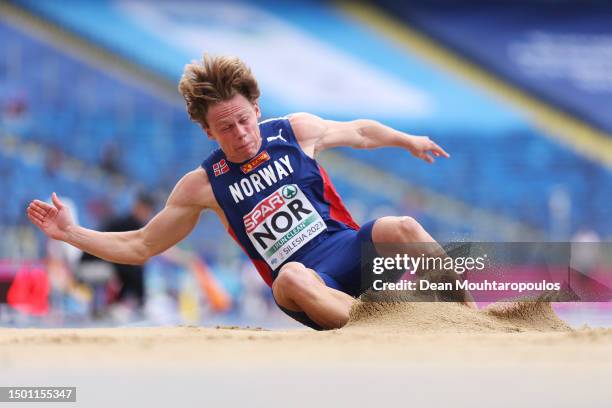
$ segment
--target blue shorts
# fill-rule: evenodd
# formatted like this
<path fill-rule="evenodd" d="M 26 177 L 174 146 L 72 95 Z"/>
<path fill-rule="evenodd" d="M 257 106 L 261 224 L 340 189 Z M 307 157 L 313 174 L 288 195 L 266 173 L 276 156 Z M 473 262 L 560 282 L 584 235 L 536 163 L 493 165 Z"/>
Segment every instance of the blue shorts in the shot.
<path fill-rule="evenodd" d="M 302 263 L 306 267 L 314 270 L 323 280 L 327 286 L 348 294 L 356 298 L 368 288 L 362 288 L 361 260 L 362 244 L 372 244 L 372 230 L 376 219 L 363 225 L 358 231 L 350 229 L 336 232 L 303 254 L 299 254 L 290 261 Z M 277 304 L 280 309 L 294 319 L 316 330 L 323 329 L 308 317 L 305 312 L 296 312 L 287 309 Z"/>

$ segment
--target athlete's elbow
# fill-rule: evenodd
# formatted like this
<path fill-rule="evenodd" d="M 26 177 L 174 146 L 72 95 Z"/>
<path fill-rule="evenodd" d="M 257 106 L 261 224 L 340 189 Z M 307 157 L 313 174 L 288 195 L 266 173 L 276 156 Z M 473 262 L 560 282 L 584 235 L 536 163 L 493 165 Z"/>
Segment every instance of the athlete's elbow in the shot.
<path fill-rule="evenodd" d="M 380 130 L 382 126 L 379 122 L 372 120 L 368 120 L 362 119 L 354 122 L 356 125 L 356 137 L 354 138 L 354 142 L 353 147 L 359 149 L 371 149 L 379 147 Z"/>
<path fill-rule="evenodd" d="M 135 234 L 130 237 L 131 239 L 127 242 L 130 253 L 130 264 L 137 265 L 143 265 L 153 256 L 157 255 L 154 242 L 150 238 L 145 229 L 141 228 L 135 232 Z"/>
<path fill-rule="evenodd" d="M 137 265 L 142 265 L 146 263 L 151 257 L 155 255 L 155 254 L 151 247 L 143 241 L 139 241 L 137 245 L 134 245 L 131 249 L 130 260 L 130 264 Z"/>
<path fill-rule="evenodd" d="M 137 265 L 144 265 L 151 257 L 155 255 L 147 246 L 141 246 L 133 251 L 131 260 L 130 264 Z"/>
<path fill-rule="evenodd" d="M 136 265 L 141 266 L 145 264 L 150 258 L 149 256 L 144 255 L 140 255 L 131 260 L 133 261 L 129 263 L 132 265 Z"/>

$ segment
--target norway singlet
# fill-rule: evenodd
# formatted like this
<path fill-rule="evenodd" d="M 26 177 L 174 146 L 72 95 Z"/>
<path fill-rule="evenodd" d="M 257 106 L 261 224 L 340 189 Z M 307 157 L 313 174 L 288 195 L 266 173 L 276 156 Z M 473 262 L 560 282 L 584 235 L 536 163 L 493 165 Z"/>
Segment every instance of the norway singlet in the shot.
<path fill-rule="evenodd" d="M 275 118 L 258 123 L 263 143 L 257 154 L 249 160 L 239 163 L 229 161 L 221 149 L 214 150 L 202 163 L 210 181 L 214 195 L 228 221 L 228 232 L 247 254 L 266 283 L 270 285 L 282 264 L 303 255 L 333 235 L 346 230 L 358 230 L 359 228 L 345 207 L 325 171 L 318 163 L 303 152 L 297 141 L 287 118 Z"/>

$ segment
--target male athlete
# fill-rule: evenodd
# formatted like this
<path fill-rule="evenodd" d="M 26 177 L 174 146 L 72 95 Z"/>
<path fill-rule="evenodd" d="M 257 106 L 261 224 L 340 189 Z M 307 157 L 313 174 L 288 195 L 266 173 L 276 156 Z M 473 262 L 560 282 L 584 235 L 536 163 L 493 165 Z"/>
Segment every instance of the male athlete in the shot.
<path fill-rule="evenodd" d="M 429 163 L 434 163 L 434 157 L 450 157 L 445 151 L 428 138 L 408 135 L 371 120 L 344 122 L 329 121 L 307 113 L 296 113 L 283 118 L 271 119 L 258 123 L 261 114 L 258 100 L 260 93 L 257 83 L 249 68 L 238 58 L 205 56 L 202 62 L 187 64 L 178 88 L 185 100 L 190 119 L 200 124 L 209 137 L 217 141 L 220 148 L 212 152 L 199 167 L 183 176 L 172 191 L 164 209 L 141 229 L 127 232 L 100 232 L 84 228 L 74 223 L 69 211 L 56 194 L 52 194 L 53 205 L 37 200 L 32 201 L 27 210 L 28 218 L 49 237 L 69 243 L 84 251 L 114 263 L 139 264 L 175 245 L 191 232 L 204 209 L 211 209 L 219 216 L 230 234 L 244 250 L 273 292 L 274 299 L 284 312 L 304 324 L 317 330 L 339 328 L 347 323 L 351 306 L 361 291 L 360 251 L 362 243 L 373 243 L 375 247 L 384 243 L 435 243 L 432 237 L 411 217 L 382 217 L 359 227 L 352 219 L 323 169 L 314 159 L 319 153 L 332 147 L 345 146 L 362 149 L 396 146 Z"/>

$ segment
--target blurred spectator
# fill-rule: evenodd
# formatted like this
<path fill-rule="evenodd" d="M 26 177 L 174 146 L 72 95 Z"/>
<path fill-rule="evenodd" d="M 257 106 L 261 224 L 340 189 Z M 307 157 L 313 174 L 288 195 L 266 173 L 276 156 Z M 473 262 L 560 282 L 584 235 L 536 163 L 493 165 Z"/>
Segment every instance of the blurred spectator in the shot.
<path fill-rule="evenodd" d="M 101 168 L 112 175 L 119 175 L 122 173 L 120 165 L 120 151 L 116 144 L 112 143 L 108 143 L 104 148 L 102 153 L 101 164 Z"/>
<path fill-rule="evenodd" d="M 95 262 L 99 264 L 101 262 L 108 265 L 110 264 L 119 282 L 120 286 L 115 300 L 120 303 L 131 308 L 133 307 L 139 309 L 143 308 L 145 298 L 144 283 L 144 266 L 138 265 L 132 265 L 112 264 L 86 253 L 83 256 L 82 260 L 84 264 Z M 154 209 L 154 199 L 146 193 L 140 193 L 137 198 L 131 209 L 130 213 L 109 220 L 106 224 L 102 226 L 102 231 L 113 231 L 115 232 L 137 230 L 143 227 L 153 215 Z M 104 271 L 101 267 L 89 268 L 95 275 L 100 270 L 104 276 Z"/>

